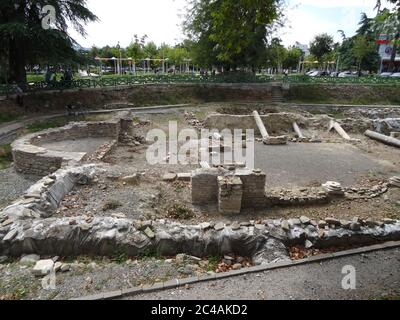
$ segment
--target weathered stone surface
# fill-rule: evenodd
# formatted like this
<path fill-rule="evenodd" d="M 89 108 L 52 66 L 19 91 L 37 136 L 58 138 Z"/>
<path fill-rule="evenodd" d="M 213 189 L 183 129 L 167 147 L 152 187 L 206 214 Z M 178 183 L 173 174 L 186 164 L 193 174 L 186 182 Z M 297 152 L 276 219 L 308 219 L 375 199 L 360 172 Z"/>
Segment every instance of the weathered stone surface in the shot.
<path fill-rule="evenodd" d="M 325 221 L 328 225 L 339 226 L 341 225 L 340 220 L 333 218 L 326 218 Z"/>
<path fill-rule="evenodd" d="M 239 177 L 223 177 L 219 176 L 218 179 L 218 185 L 219 191 L 218 196 L 219 212 L 223 214 L 240 214 L 242 206 L 243 188 L 243 183 Z"/>
<path fill-rule="evenodd" d="M 33 254 L 32 255 L 28 255 L 24 256 L 20 259 L 20 264 L 30 266 L 28 265 L 33 265 L 37 263 L 40 260 L 40 256 Z"/>
<path fill-rule="evenodd" d="M 271 137 L 272 136 L 263 139 L 263 143 L 266 145 L 286 145 L 288 141 L 288 137 L 286 136 L 279 136 Z"/>
<path fill-rule="evenodd" d="M 148 228 L 145 229 L 144 232 L 148 238 L 149 237 L 150 239 L 154 239 L 155 238 L 155 234 L 152 230 L 152 229 L 148 227 Z"/>
<path fill-rule="evenodd" d="M 285 221 L 282 221 L 281 226 L 282 229 L 286 231 L 290 231 L 290 225 L 288 221 L 287 220 L 283 220 Z"/>
<path fill-rule="evenodd" d="M 121 177 L 121 181 L 127 183 L 125 184 L 134 185 L 138 185 L 140 182 L 141 176 L 137 174 L 133 174 L 133 175 L 123 177 L 122 179 Z"/>
<path fill-rule="evenodd" d="M 178 181 L 183 181 L 187 182 L 192 180 L 191 179 L 192 174 L 190 173 L 178 173 L 177 176 Z"/>
<path fill-rule="evenodd" d="M 168 182 L 172 182 L 176 180 L 177 178 L 177 174 L 173 173 L 166 173 L 163 177 L 163 181 Z"/>
<path fill-rule="evenodd" d="M 224 229 L 225 228 L 225 224 L 223 223 L 217 223 L 214 228 L 216 231 L 220 231 Z"/>
<path fill-rule="evenodd" d="M 51 273 L 54 269 L 54 261 L 52 260 L 41 260 L 37 262 L 32 271 L 32 273 L 36 276 L 45 276 Z"/>
<path fill-rule="evenodd" d="M 304 224 L 309 224 L 311 221 L 311 219 L 305 216 L 302 216 L 300 219 L 301 223 Z"/>

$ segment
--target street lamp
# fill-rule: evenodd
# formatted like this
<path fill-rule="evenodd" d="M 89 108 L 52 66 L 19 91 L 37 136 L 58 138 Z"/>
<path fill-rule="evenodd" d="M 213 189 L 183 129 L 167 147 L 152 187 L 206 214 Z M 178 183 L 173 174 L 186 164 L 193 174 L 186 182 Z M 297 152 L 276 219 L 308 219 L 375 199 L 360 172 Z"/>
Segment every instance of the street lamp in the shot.
<path fill-rule="evenodd" d="M 110 59 L 114 61 L 114 73 L 117 74 L 117 67 L 116 63 L 117 59 L 116 57 L 113 57 Z"/>
<path fill-rule="evenodd" d="M 119 41 L 116 47 L 118 49 L 119 53 L 119 57 L 118 70 L 118 74 L 122 74 L 122 56 L 120 43 Z"/>
<path fill-rule="evenodd" d="M 147 58 L 145 59 L 147 63 L 146 64 L 146 68 L 147 70 L 145 71 L 150 72 L 150 60 L 152 59 L 149 58 Z"/>

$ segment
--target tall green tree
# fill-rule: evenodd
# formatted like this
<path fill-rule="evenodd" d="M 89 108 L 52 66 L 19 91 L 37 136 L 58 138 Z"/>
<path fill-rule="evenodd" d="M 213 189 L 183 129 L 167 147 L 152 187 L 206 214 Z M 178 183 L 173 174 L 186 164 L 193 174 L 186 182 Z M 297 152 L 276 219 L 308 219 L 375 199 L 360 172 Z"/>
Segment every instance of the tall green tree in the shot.
<path fill-rule="evenodd" d="M 389 71 L 394 71 L 395 65 L 395 60 L 398 50 L 400 46 L 400 1 L 395 1 L 393 0 L 392 3 L 397 3 L 397 7 L 392 10 L 386 9 L 386 8 L 379 12 L 375 18 L 373 24 L 374 29 L 377 34 L 386 34 L 388 37 L 388 39 L 392 45 L 393 50 L 392 51 L 389 67 Z"/>
<path fill-rule="evenodd" d="M 358 68 L 359 75 L 361 75 L 361 71 L 363 67 L 363 63 L 369 58 L 377 52 L 376 44 L 372 41 L 369 40 L 367 36 L 359 35 L 354 38 L 353 43 L 352 52 L 355 58 Z"/>
<path fill-rule="evenodd" d="M 239 67 L 248 67 L 255 69 L 261 65 L 265 56 L 267 36 L 269 32 L 274 26 L 281 16 L 281 10 L 282 0 L 190 0 L 190 6 L 185 25 L 185 30 L 190 39 L 195 43 L 194 49 L 197 62 L 204 66 L 223 66 L 229 70 L 235 70 Z"/>
<path fill-rule="evenodd" d="M 323 57 L 330 53 L 331 53 L 334 48 L 334 41 L 333 37 L 325 33 L 315 36 L 315 37 L 310 44 L 310 50 L 311 54 L 317 58 L 320 64 L 323 62 Z"/>
<path fill-rule="evenodd" d="M 9 81 L 26 82 L 26 73 L 25 68 L 27 64 L 32 64 L 40 62 L 48 62 L 46 63 L 58 62 L 78 58 L 74 48 L 76 43 L 68 34 L 68 24 L 71 24 L 81 35 L 85 35 L 84 25 L 90 21 L 94 21 L 98 18 L 86 7 L 86 0 L 0 0 L 0 46 L 5 52 L 8 62 L 8 68 L 7 77 Z M 55 8 L 56 17 L 53 28 L 45 30 L 42 26 L 42 20 L 45 16 L 42 12 L 43 6 L 50 5 Z"/>

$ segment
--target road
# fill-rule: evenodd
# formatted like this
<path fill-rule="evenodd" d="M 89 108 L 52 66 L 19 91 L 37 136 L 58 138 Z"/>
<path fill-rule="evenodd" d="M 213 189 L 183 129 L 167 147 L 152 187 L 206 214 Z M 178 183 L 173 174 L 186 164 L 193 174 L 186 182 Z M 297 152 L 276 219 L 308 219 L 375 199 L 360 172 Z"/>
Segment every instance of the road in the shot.
<path fill-rule="evenodd" d="M 330 300 L 355 300 L 400 298 L 400 247 L 388 250 L 330 260 L 320 263 L 314 263 L 275 270 L 257 274 L 253 274 L 193 285 L 188 289 L 183 288 L 152 293 L 124 298 L 132 300 L 247 300 Z M 341 285 L 344 277 L 342 273 L 343 267 L 348 265 L 356 267 L 356 290 L 344 290 Z"/>

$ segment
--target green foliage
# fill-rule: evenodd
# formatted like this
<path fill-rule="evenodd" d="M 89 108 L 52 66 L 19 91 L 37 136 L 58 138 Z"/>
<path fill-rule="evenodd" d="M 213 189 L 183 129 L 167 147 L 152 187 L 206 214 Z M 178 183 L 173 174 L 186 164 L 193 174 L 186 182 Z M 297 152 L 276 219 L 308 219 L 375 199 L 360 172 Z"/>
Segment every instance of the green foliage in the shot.
<path fill-rule="evenodd" d="M 168 217 L 172 218 L 173 219 L 185 220 L 193 218 L 195 215 L 193 211 L 184 205 L 179 203 L 174 203 L 167 211 Z"/>
<path fill-rule="evenodd" d="M 86 23 L 98 19 L 91 11 L 86 8 L 86 0 L 2 0 L 0 3 L 0 47 L 2 52 L 1 56 L 5 57 L 6 62 L 0 61 L 3 65 L 8 63 L 8 81 L 15 81 L 19 83 L 26 82 L 26 73 L 25 68 L 26 64 L 45 63 L 52 64 L 75 60 L 79 57 L 73 47 L 77 44 L 67 33 L 68 25 L 72 25 L 80 34 L 85 35 L 84 26 Z M 52 5 L 56 11 L 55 29 L 43 30 L 41 23 L 42 15 L 41 10 L 46 5 Z"/>
<path fill-rule="evenodd" d="M 26 127 L 27 130 L 32 133 L 42 131 L 47 129 L 56 128 L 65 125 L 65 121 L 61 121 L 63 122 L 53 120 L 53 121 L 42 122 L 38 122 L 31 124 Z"/>
<path fill-rule="evenodd" d="M 13 121 L 17 119 L 18 119 L 18 115 L 6 113 L 0 113 L 0 123 L 4 123 Z"/>
<path fill-rule="evenodd" d="M 208 262 L 207 271 L 210 272 L 214 272 L 217 268 L 220 261 L 220 258 L 216 256 L 212 256 L 208 258 Z"/>
<path fill-rule="evenodd" d="M 376 54 L 377 50 L 376 46 L 374 42 L 367 38 L 367 36 L 360 35 L 355 37 L 353 42 L 352 53 L 354 56 L 360 71 L 362 70 L 363 64 L 369 58 L 375 54 Z"/>
<path fill-rule="evenodd" d="M 196 61 L 199 65 L 206 67 L 216 66 L 223 67 L 227 70 L 235 70 L 239 67 L 248 67 L 254 69 L 262 65 L 265 56 L 266 42 L 268 32 L 273 28 L 274 24 L 281 16 L 281 7 L 282 1 L 278 0 L 239 0 L 235 1 L 225 0 L 192 0 L 190 3 L 190 9 L 186 19 L 185 28 L 187 34 L 194 44 L 193 48 Z"/>
<path fill-rule="evenodd" d="M 334 47 L 334 42 L 333 37 L 325 33 L 316 36 L 310 44 L 310 50 L 311 54 L 315 56 L 321 64 L 322 61 L 323 63 L 323 57 L 328 54 L 331 53 Z"/>
<path fill-rule="evenodd" d="M 7 144 L 8 145 L 1 145 L 0 148 L 0 170 L 2 170 L 8 168 L 11 164 L 13 160 L 12 154 L 11 145 Z"/>
<path fill-rule="evenodd" d="M 118 264 L 122 264 L 126 262 L 129 258 L 127 254 L 125 253 L 119 252 L 117 253 L 111 257 L 111 260 L 116 263 Z"/>

